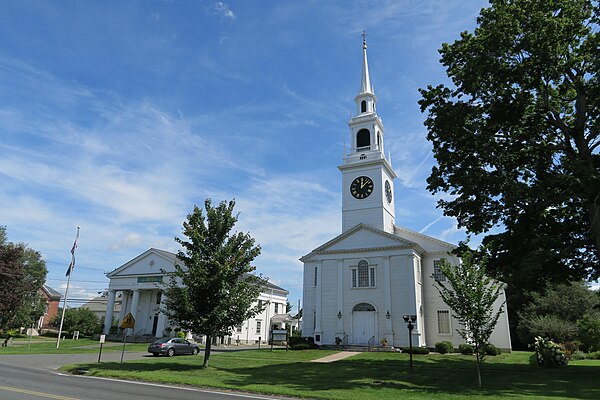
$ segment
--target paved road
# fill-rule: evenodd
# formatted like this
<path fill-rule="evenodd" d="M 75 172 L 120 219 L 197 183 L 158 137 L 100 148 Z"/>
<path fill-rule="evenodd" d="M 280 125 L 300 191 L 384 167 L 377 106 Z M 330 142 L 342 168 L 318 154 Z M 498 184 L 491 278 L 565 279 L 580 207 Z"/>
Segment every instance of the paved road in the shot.
<path fill-rule="evenodd" d="M 0 355 L 0 400 L 37 400 L 46 399 L 69 400 L 147 400 L 151 399 L 178 400 L 223 400 L 246 399 L 274 399 L 266 396 L 222 392 L 164 385 L 122 381 L 91 377 L 60 374 L 55 369 L 64 364 L 93 362 L 97 362 L 97 354 L 67 354 L 63 355 Z M 125 360 L 147 357 L 145 353 L 126 352 Z M 120 360 L 120 353 L 106 353 L 106 359 L 104 353 L 101 360 Z"/>

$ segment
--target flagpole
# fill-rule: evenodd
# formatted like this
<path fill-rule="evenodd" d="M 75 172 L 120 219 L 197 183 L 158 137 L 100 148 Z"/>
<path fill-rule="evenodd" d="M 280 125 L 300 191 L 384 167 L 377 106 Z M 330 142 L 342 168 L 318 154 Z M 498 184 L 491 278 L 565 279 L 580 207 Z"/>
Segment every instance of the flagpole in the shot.
<path fill-rule="evenodd" d="M 61 337 L 65 313 L 67 306 L 67 300 L 71 277 L 71 273 L 75 265 L 75 250 L 77 246 L 77 241 L 79 237 L 79 233 L 80 227 L 77 227 L 77 233 L 76 238 L 71 251 L 72 255 L 72 259 L 67 272 L 68 279 L 63 303 L 63 307 L 60 324 L 57 341 L 56 348 L 59 349 Z"/>

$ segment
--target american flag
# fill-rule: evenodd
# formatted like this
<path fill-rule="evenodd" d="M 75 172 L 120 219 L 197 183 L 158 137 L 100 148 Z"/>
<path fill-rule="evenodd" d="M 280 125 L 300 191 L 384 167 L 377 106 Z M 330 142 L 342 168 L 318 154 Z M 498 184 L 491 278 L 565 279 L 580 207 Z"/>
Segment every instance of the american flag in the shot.
<path fill-rule="evenodd" d="M 71 262 L 66 273 L 66 277 L 70 276 L 71 272 L 75 265 L 75 251 L 77 247 L 77 243 L 79 236 L 79 228 L 80 230 L 79 226 L 77 229 L 77 233 L 76 238 L 72 247 L 71 251 L 72 257 Z"/>

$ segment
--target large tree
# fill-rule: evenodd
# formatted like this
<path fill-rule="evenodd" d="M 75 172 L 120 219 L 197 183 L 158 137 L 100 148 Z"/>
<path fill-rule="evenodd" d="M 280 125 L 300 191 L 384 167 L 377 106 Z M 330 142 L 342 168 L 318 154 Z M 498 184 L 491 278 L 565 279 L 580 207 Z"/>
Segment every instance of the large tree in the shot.
<path fill-rule="evenodd" d="M 437 163 L 428 179 L 428 188 L 432 193 L 445 192 L 451 194 L 438 202 L 446 215 L 456 217 L 459 225 L 474 233 L 486 233 L 495 226 L 497 233 L 485 237 L 490 271 L 509 285 L 514 306 L 523 303 L 525 290 L 535 290 L 543 287 L 543 279 L 564 281 L 600 277 L 600 175 L 599 134 L 600 84 L 597 74 L 600 69 L 599 2 L 595 0 L 490 0 L 490 8 L 482 9 L 473 33 L 463 31 L 459 40 L 442 46 L 440 60 L 453 84 L 422 88 L 421 110 L 428 113 L 426 124 Z"/>
<path fill-rule="evenodd" d="M 22 243 L 17 244 L 8 242 L 5 227 L 0 225 L 0 329 L 11 328 L 19 328 L 23 326 L 28 326 L 42 315 L 44 308 L 39 297 L 39 290 L 45 281 L 47 270 L 40 253 L 28 247 Z"/>
<path fill-rule="evenodd" d="M 166 310 L 170 318 L 183 329 L 206 335 L 206 343 L 203 368 L 207 368 L 211 350 L 211 342 L 214 337 L 228 334 L 233 327 L 254 316 L 261 310 L 256 301 L 266 280 L 253 274 L 255 267 L 250 264 L 260 253 L 260 248 L 248 233 L 231 232 L 238 219 L 234 211 L 235 201 L 223 202 L 213 208 L 211 200 L 207 199 L 204 204 L 206 215 L 196 205 L 183 224 L 183 234 L 186 239 L 174 238 L 184 248 L 177 253 L 181 264 L 175 265 L 175 272 L 170 278 L 166 292 Z"/>
<path fill-rule="evenodd" d="M 476 358 L 478 385 L 481 389 L 481 375 L 480 366 L 486 356 L 486 347 L 489 343 L 489 339 L 504 309 L 504 303 L 499 304 L 498 300 L 503 290 L 503 285 L 486 275 L 486 258 L 478 261 L 474 254 L 468 250 L 460 254 L 462 259 L 457 265 L 452 265 L 445 260 L 442 261 L 441 270 L 447 281 L 436 281 L 435 286 L 438 290 L 442 299 L 452 310 L 452 314 L 460 323 L 457 333 L 467 341 L 473 345 Z"/>

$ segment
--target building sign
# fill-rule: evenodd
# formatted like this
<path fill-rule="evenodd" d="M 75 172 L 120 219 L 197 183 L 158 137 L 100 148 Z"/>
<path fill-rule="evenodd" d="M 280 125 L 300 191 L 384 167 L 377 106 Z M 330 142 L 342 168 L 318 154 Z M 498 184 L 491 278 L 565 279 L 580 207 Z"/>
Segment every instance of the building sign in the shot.
<path fill-rule="evenodd" d="M 161 276 L 146 276 L 144 277 L 138 277 L 137 280 L 138 283 L 142 283 L 159 282 L 163 282 L 163 277 Z"/>

